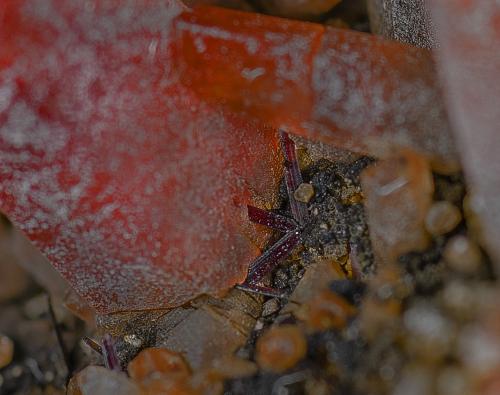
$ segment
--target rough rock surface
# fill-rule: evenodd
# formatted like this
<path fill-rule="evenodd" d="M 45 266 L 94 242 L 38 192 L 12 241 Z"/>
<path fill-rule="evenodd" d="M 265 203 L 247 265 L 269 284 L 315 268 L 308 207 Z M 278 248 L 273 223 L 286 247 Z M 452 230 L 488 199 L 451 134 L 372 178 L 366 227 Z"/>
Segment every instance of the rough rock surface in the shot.
<path fill-rule="evenodd" d="M 420 47 L 431 49 L 435 47 L 437 43 L 429 10 L 428 0 L 369 0 L 367 2 L 369 11 L 371 28 L 373 33 L 381 35 L 388 38 L 393 39 Z"/>

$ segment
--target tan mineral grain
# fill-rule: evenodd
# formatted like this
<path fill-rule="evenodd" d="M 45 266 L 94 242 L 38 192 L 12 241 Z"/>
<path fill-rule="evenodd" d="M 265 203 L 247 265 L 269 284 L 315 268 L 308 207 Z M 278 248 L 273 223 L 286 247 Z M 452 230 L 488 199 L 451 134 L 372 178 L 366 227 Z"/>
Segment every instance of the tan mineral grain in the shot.
<path fill-rule="evenodd" d="M 294 192 L 294 197 L 297 201 L 307 203 L 311 200 L 314 195 L 314 186 L 308 183 L 303 183 L 299 185 L 299 186 Z"/>
<path fill-rule="evenodd" d="M 375 255 L 379 262 L 395 262 L 398 256 L 413 251 L 422 251 L 428 246 L 429 237 L 425 229 L 425 219 L 431 205 L 434 186 L 430 167 L 428 162 L 420 156 L 410 151 L 403 151 L 393 158 L 377 162 L 364 170 L 361 175 L 361 180 L 369 226 L 370 236 Z"/>
<path fill-rule="evenodd" d="M 300 329 L 295 325 L 284 325 L 271 328 L 258 339 L 256 347 L 256 360 L 260 367 L 265 370 L 278 373 L 283 372 L 294 366 L 305 356 L 307 349 L 306 339 Z"/>
<path fill-rule="evenodd" d="M 439 202 L 435 202 L 430 208 L 426 216 L 425 221 L 426 229 L 433 235 L 439 236 L 447 233 L 453 230 L 461 222 L 462 218 L 460 210 L 454 205 L 446 201 L 441 201 Z"/>

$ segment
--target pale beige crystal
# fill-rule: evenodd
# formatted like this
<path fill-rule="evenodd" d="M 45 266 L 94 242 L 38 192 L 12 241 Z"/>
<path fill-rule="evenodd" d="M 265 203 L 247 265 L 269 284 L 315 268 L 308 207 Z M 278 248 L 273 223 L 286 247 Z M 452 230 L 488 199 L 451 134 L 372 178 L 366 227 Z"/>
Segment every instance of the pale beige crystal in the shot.
<path fill-rule="evenodd" d="M 415 153 L 408 151 L 402 151 L 399 155 L 387 160 L 377 162 L 364 170 L 361 176 L 362 189 L 365 196 L 365 206 L 367 213 L 370 235 L 375 255 L 380 262 L 393 262 L 402 254 L 412 251 L 419 251 L 424 249 L 428 246 L 429 238 L 424 226 L 425 218 L 432 202 L 433 188 L 433 181 L 430 167 L 427 161 Z"/>

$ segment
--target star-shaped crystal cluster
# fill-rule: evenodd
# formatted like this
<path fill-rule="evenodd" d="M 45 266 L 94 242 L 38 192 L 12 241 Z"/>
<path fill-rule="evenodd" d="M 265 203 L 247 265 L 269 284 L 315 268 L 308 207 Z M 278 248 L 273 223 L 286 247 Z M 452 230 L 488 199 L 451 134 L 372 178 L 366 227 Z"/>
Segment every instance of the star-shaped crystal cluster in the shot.
<path fill-rule="evenodd" d="M 269 248 L 250 265 L 247 278 L 245 282 L 237 286 L 237 288 L 248 291 L 275 297 L 283 296 L 279 291 L 261 284 L 264 276 L 274 269 L 279 263 L 290 255 L 297 245 L 301 243 L 301 236 L 302 230 L 308 219 L 308 212 L 306 204 L 295 199 L 294 193 L 303 182 L 297 157 L 295 143 L 286 132 L 280 130 L 280 136 L 281 146 L 285 160 L 285 180 L 291 211 L 293 218 L 289 218 L 274 212 L 268 211 L 252 206 L 248 206 L 248 217 L 253 222 L 273 229 L 284 233 L 282 237 Z"/>

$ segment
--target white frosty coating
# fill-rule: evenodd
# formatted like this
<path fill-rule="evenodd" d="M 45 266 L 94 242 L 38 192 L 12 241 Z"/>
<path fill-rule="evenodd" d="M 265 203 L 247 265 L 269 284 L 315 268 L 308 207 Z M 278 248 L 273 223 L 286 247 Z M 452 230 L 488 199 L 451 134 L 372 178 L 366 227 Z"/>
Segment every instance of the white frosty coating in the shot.
<path fill-rule="evenodd" d="M 309 66 L 304 64 L 304 54 L 308 53 L 312 46 L 312 38 L 307 36 L 293 35 L 285 33 L 267 33 L 265 36 L 266 45 L 271 46 L 270 55 L 276 59 L 276 77 L 279 79 L 298 82 L 305 77 L 305 72 L 309 70 Z"/>
<path fill-rule="evenodd" d="M 315 118 L 321 122 L 306 126 L 321 139 L 337 141 L 344 148 L 359 150 L 360 146 L 370 153 L 379 156 L 391 155 L 396 147 L 409 147 L 436 159 L 453 160 L 455 153 L 442 100 L 434 79 L 433 65 L 425 52 L 408 48 L 403 56 L 396 58 L 389 52 L 391 47 L 374 43 L 369 35 L 354 35 L 332 30 L 326 33 L 320 50 L 314 60 L 313 87 L 316 95 Z M 337 135 L 328 130 L 333 124 L 338 130 Z M 415 64 L 422 66 L 415 72 Z M 404 66 L 393 67 L 399 63 Z"/>
<path fill-rule="evenodd" d="M 228 41 L 240 43 L 244 44 L 248 52 L 254 55 L 258 51 L 259 47 L 258 41 L 251 37 L 241 34 L 236 34 L 228 31 L 222 28 L 214 27 L 204 27 L 188 22 L 181 21 L 176 24 L 177 29 L 181 31 L 187 31 L 196 36 L 200 46 L 204 47 L 203 41 L 203 37 L 216 38 Z M 201 49 L 200 52 L 204 52 Z"/>
<path fill-rule="evenodd" d="M 42 120 L 38 119 L 38 117 L 28 105 L 24 101 L 20 100 L 11 105 L 6 121 L 0 129 L 0 137 L 8 144 L 17 149 L 21 149 L 30 148 L 36 151 L 44 151 L 48 158 L 52 159 L 59 150 L 64 149 L 68 140 L 68 131 L 62 127 L 55 125 L 50 125 Z M 48 146 L 45 142 L 51 139 L 52 143 Z"/>
<path fill-rule="evenodd" d="M 440 44 L 437 54 L 442 76 L 448 90 L 447 96 L 450 114 L 461 151 L 465 172 L 471 187 L 473 208 L 478 211 L 484 226 L 484 234 L 489 252 L 493 254 L 498 273 L 500 266 L 500 131 L 500 34 L 499 26 L 500 4 L 499 0 L 483 1 L 471 1 L 468 6 L 463 2 L 452 1 L 446 2 L 432 1 L 434 19 Z"/>
<path fill-rule="evenodd" d="M 246 267 L 257 251 L 239 227 L 244 215 L 244 202 L 252 192 L 269 199 L 271 179 L 276 170 L 271 168 L 273 151 L 267 146 L 270 130 L 262 130 L 216 113 L 173 82 L 168 64 L 169 22 L 180 12 L 176 2 L 155 1 L 140 5 L 134 1 L 124 2 L 118 9 L 104 2 L 44 1 L 26 1 L 23 23 L 27 26 L 41 26 L 46 44 L 37 46 L 25 37 L 13 37 L 12 44 L 23 48 L 23 54 L 10 66 L 0 70 L 2 109 L 0 113 L 0 206 L 31 239 L 83 296 L 102 312 L 130 309 L 155 308 L 180 304 L 203 292 L 217 292 L 232 285 L 245 274 Z M 253 149 L 249 149 L 245 137 L 254 133 Z M 18 79 L 23 81 L 24 91 L 16 92 Z"/>

